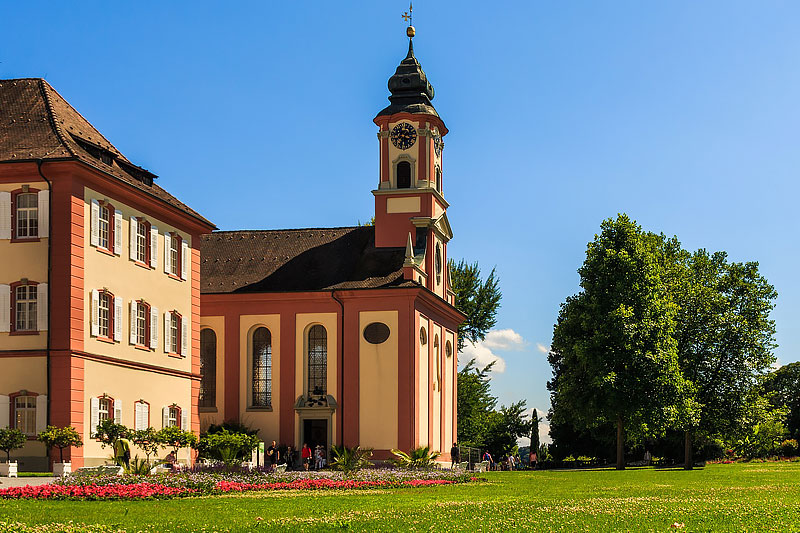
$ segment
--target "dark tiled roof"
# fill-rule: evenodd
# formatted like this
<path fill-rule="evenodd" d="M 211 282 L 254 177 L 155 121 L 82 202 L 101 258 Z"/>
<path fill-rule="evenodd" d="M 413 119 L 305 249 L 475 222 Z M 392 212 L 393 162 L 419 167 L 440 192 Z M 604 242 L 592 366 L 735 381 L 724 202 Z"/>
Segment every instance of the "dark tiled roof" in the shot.
<path fill-rule="evenodd" d="M 152 181 L 156 176 L 132 163 L 97 130 L 56 92 L 45 80 L 37 78 L 0 80 L 0 162 L 19 161 L 37 159 L 75 159 L 114 177 L 141 191 L 166 203 L 213 227 L 213 224 Z"/>
<path fill-rule="evenodd" d="M 403 248 L 374 248 L 374 226 L 355 227 L 252 231 L 223 231 L 203 235 L 201 243 L 201 293 L 210 293 L 311 291 L 409 286 L 417 286 L 412 282 L 404 280 L 402 274 L 405 252 Z"/>

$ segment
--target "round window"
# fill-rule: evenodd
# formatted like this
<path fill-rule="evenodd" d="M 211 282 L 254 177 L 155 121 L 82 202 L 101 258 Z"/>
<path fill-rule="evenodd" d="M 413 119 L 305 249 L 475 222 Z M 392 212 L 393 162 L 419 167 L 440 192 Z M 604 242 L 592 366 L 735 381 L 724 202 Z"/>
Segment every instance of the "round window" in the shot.
<path fill-rule="evenodd" d="M 372 344 L 380 344 L 386 341 L 390 335 L 390 329 L 386 324 L 379 322 L 373 322 L 364 328 L 363 336 L 366 341 Z"/>
<path fill-rule="evenodd" d="M 419 333 L 420 340 L 420 344 L 424 346 L 425 345 L 427 344 L 427 334 L 425 328 L 420 328 L 420 335 Z"/>

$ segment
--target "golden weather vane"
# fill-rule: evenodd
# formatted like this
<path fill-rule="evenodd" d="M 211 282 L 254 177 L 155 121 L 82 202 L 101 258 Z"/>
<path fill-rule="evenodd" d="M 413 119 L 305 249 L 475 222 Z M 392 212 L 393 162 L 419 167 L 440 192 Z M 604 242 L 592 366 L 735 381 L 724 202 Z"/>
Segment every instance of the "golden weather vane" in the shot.
<path fill-rule="evenodd" d="M 413 4 L 411 3 L 408 11 L 403 13 L 402 17 L 404 21 L 408 22 L 410 27 L 412 25 L 413 9 Z"/>

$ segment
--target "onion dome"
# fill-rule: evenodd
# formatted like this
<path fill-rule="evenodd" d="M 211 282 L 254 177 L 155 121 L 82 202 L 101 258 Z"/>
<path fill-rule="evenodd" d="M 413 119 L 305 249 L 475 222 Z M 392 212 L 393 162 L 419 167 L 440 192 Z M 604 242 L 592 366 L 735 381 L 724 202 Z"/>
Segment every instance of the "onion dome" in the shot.
<path fill-rule="evenodd" d="M 408 27 L 409 49 L 406 57 L 397 68 L 395 74 L 388 80 L 388 87 L 391 93 L 389 97 L 391 104 L 379 112 L 377 116 L 391 115 L 402 112 L 417 114 L 427 114 L 439 117 L 431 102 L 434 97 L 434 90 L 420 64 L 414 56 L 412 37 L 413 37 L 413 27 Z"/>

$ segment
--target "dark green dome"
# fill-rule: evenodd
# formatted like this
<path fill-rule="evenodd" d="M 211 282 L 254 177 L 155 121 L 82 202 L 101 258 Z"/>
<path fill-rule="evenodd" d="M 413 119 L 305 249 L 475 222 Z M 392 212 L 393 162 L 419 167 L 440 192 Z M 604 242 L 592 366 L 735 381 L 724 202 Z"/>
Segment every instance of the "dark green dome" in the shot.
<path fill-rule="evenodd" d="M 413 43 L 409 39 L 409 49 L 406 57 L 397 68 L 395 74 L 388 80 L 388 87 L 391 93 L 389 97 L 391 104 L 376 115 L 384 116 L 402 112 L 418 114 L 427 114 L 439 117 L 431 102 L 434 97 L 434 90 L 420 64 L 414 56 Z"/>

